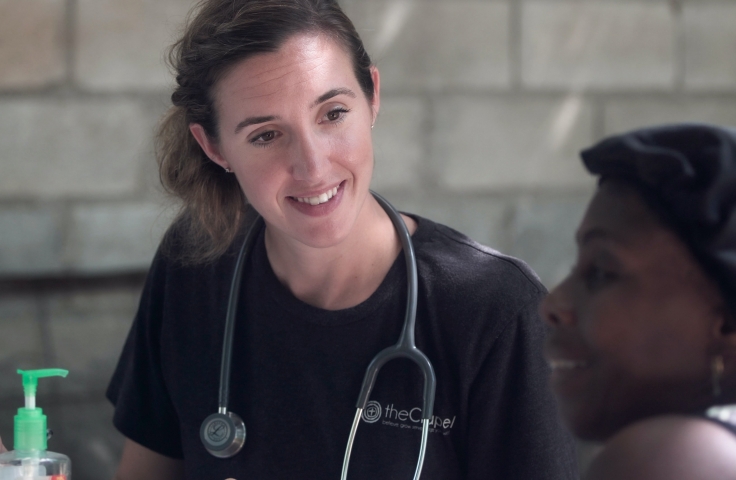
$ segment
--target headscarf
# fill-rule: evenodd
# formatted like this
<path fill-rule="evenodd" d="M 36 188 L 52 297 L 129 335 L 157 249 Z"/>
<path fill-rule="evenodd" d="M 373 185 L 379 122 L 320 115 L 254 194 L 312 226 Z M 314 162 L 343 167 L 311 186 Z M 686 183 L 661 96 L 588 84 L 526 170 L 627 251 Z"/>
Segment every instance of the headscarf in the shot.
<path fill-rule="evenodd" d="M 642 193 L 644 199 L 688 246 L 707 274 L 717 282 L 732 313 L 736 313 L 736 130 L 707 124 L 678 124 L 644 128 L 608 138 L 581 153 L 584 164 L 591 173 L 605 177 L 622 177 L 632 182 Z"/>

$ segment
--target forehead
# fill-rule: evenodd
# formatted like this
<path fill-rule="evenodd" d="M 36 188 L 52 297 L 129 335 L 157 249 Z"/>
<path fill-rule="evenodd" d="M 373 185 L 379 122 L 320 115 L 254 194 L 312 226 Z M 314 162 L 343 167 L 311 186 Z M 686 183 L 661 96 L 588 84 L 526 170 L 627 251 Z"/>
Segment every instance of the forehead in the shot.
<path fill-rule="evenodd" d="M 578 240 L 584 239 L 587 234 L 594 231 L 608 234 L 623 243 L 632 243 L 638 239 L 651 238 L 653 234 L 660 233 L 673 234 L 667 230 L 662 222 L 645 202 L 634 186 L 624 181 L 616 179 L 610 179 L 605 181 L 600 185 L 590 203 L 584 216 L 577 234 Z"/>
<path fill-rule="evenodd" d="M 219 107 L 226 107 L 231 102 L 246 102 L 254 106 L 260 105 L 267 106 L 273 99 L 281 99 L 288 95 L 295 96 L 313 94 L 319 90 L 357 84 L 349 55 L 337 42 L 321 34 L 298 34 L 286 40 L 282 46 L 275 52 L 259 54 L 238 63 L 219 81 L 215 89 L 215 96 Z"/>
<path fill-rule="evenodd" d="M 590 204 L 577 233 L 580 252 L 598 250 L 599 245 L 610 252 L 614 252 L 617 258 L 624 261 L 630 271 L 638 271 L 645 278 L 662 288 L 669 288 L 673 291 L 698 285 L 698 291 L 704 285 L 711 283 L 683 240 L 673 231 L 665 225 L 643 199 L 636 188 L 630 184 L 616 180 L 607 180 L 598 189 Z"/>

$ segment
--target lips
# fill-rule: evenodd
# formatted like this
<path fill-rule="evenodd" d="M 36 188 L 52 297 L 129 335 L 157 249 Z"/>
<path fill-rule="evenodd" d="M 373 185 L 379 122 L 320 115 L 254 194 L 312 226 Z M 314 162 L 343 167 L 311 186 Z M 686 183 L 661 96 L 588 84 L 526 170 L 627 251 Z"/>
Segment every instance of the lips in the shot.
<path fill-rule="evenodd" d="M 572 335 L 555 332 L 549 336 L 545 345 L 544 354 L 547 361 L 553 372 L 561 372 L 579 370 L 589 367 L 591 363 L 590 358 L 590 352 L 585 348 Z"/>
<path fill-rule="evenodd" d="M 587 360 L 564 358 L 548 358 L 548 362 L 551 368 L 549 380 L 549 384 L 558 401 L 562 402 L 563 406 L 576 405 L 579 400 L 587 397 L 590 387 L 590 383 L 594 374 L 594 369 L 590 368 L 591 362 Z"/>
<path fill-rule="evenodd" d="M 290 196 L 291 199 L 301 203 L 309 205 L 314 206 L 320 205 L 328 202 L 337 195 L 338 192 L 342 185 L 342 183 L 334 187 L 329 188 L 319 193 L 311 194 L 303 196 Z"/>
<path fill-rule="evenodd" d="M 331 187 L 324 187 L 319 190 L 314 190 L 287 197 L 290 207 L 301 214 L 311 217 L 323 217 L 329 215 L 337 209 L 341 203 L 345 192 L 345 188 L 346 180 L 338 185 Z"/>
<path fill-rule="evenodd" d="M 318 195 L 307 197 L 292 197 L 301 203 L 307 203 L 314 206 L 328 202 L 332 198 L 336 195 L 338 190 L 339 186 L 335 186 L 335 187 L 324 192 Z"/>

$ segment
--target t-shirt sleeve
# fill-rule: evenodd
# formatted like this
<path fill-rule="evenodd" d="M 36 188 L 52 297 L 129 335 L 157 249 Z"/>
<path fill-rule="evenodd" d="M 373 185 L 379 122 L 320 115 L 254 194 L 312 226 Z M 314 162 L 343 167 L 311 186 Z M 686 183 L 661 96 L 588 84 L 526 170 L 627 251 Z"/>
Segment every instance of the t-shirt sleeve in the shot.
<path fill-rule="evenodd" d="M 554 399 L 548 385 L 549 368 L 542 355 L 545 330 L 538 313 L 538 297 L 525 306 L 506 326 L 482 364 L 471 391 L 468 448 L 468 480 L 489 479 L 489 472 L 499 472 L 499 476 L 493 478 L 536 480 L 556 480 L 575 479 L 579 477 L 573 438 L 561 424 Z"/>
<path fill-rule="evenodd" d="M 133 323 L 106 394 L 115 407 L 113 422 L 116 428 L 128 438 L 143 446 L 168 457 L 183 458 L 178 417 L 169 395 L 163 373 L 161 361 L 161 330 L 165 299 L 166 267 L 160 252 L 154 260 L 143 291 L 138 312 Z"/>

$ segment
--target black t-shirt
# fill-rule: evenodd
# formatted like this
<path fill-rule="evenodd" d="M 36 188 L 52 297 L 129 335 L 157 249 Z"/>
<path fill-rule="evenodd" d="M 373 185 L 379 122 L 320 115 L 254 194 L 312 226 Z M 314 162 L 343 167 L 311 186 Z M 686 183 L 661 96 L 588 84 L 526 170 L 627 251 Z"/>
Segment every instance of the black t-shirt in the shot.
<path fill-rule="evenodd" d="M 243 418 L 248 434 L 243 450 L 231 459 L 218 459 L 207 453 L 199 439 L 201 421 L 217 410 L 220 361 L 226 307 L 237 245 L 216 263 L 184 268 L 159 253 L 153 262 L 137 314 L 107 396 L 115 405 L 114 425 L 128 438 L 158 453 L 183 460 L 187 479 L 338 479 L 361 385 L 367 365 L 380 350 L 397 342 L 403 322 L 406 299 L 406 271 L 402 252 L 370 299 L 354 307 L 337 311 L 320 310 L 297 299 L 278 281 L 269 265 L 262 233 L 245 267 L 235 329 L 229 409 Z M 437 377 L 436 400 L 422 479 L 572 479 L 578 477 L 572 438 L 560 427 L 554 401 L 547 387 L 548 368 L 541 355 L 544 329 L 536 310 L 544 288 L 524 263 L 482 246 L 452 229 L 416 216 L 418 227 L 413 237 L 419 272 L 419 299 L 416 323 L 416 344 L 432 361 Z M 420 445 L 423 377 L 410 360 L 391 361 L 381 370 L 355 440 L 348 479 L 412 479 Z"/>

